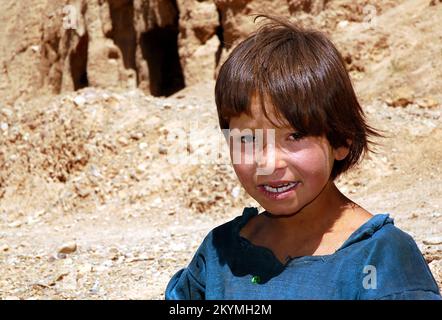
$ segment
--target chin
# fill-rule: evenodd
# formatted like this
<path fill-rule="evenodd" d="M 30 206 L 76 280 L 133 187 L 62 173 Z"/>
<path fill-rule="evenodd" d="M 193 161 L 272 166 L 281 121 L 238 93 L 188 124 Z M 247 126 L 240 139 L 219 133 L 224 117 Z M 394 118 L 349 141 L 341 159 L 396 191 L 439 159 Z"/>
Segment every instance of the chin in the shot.
<path fill-rule="evenodd" d="M 274 216 L 292 216 L 298 213 L 301 208 L 300 206 L 287 206 L 287 204 L 282 204 L 276 205 L 274 204 L 270 205 L 266 202 L 260 202 L 258 201 L 263 208 L 269 213 Z"/>

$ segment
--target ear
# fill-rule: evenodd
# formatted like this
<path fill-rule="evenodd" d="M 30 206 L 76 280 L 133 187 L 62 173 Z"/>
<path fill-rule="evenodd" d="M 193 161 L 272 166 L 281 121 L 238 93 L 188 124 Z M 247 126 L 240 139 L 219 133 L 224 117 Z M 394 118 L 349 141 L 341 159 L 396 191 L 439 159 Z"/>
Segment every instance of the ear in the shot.
<path fill-rule="evenodd" d="M 333 152 L 335 160 L 342 160 L 346 158 L 349 153 L 350 145 L 351 147 L 352 141 L 348 139 L 345 141 L 347 142 L 347 146 L 342 146 L 335 149 L 333 149 Z"/>

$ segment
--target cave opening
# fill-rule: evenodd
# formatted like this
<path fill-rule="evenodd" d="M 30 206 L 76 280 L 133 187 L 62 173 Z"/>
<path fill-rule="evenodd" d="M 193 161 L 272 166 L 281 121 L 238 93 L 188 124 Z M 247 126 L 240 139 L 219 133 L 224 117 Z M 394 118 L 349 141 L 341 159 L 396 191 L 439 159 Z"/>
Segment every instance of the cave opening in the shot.
<path fill-rule="evenodd" d="M 134 5 L 132 0 L 110 0 L 109 5 L 110 14 L 112 25 L 112 29 L 110 33 L 106 35 L 106 36 L 114 40 L 115 45 L 120 49 L 122 56 L 125 69 L 131 69 L 136 70 L 136 61 L 135 57 L 136 51 L 136 31 L 134 27 Z"/>
<path fill-rule="evenodd" d="M 150 91 L 153 96 L 169 96 L 185 87 L 185 83 L 182 69 L 179 57 L 178 48 L 178 35 L 179 31 L 177 26 L 169 26 L 167 27 L 157 27 L 141 34 L 140 42 L 143 58 L 147 62 L 149 73 L 149 79 Z"/>
<path fill-rule="evenodd" d="M 89 38 L 86 32 L 82 37 L 81 36 L 77 45 L 70 55 L 69 58 L 70 67 L 74 90 L 78 90 L 82 88 L 86 87 L 90 84 L 88 83 L 87 68 L 88 50 Z"/>

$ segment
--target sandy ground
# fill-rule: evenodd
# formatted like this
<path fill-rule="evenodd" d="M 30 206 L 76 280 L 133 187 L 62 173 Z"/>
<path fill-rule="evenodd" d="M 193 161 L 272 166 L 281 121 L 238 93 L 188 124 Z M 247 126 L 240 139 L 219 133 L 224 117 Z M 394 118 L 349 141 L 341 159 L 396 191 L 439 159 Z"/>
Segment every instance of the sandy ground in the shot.
<path fill-rule="evenodd" d="M 193 87 L 189 87 L 169 98 L 155 98 L 138 91 L 113 91 L 88 88 L 55 96 L 28 97 L 9 105 L 0 103 L 0 271 L 0 299 L 163 299 L 165 287 L 172 274 L 187 264 L 204 237 L 212 228 L 240 214 L 244 205 L 258 206 L 241 189 L 230 165 L 217 124 L 212 81 Z M 338 180 L 337 184 L 345 194 L 373 213 L 390 213 L 396 225 L 413 236 L 424 255 L 438 283 L 442 287 L 442 143 L 440 81 L 442 58 L 441 28 L 435 28 L 442 5 L 428 9 L 428 2 L 412 0 L 381 14 L 378 29 L 364 31 L 359 23 L 342 24 L 342 31 L 335 40 L 351 62 L 351 74 L 370 123 L 385 132 L 387 138 L 378 141 L 377 153 L 368 155 L 360 165 Z M 207 158 L 213 155 L 208 141 L 220 141 L 221 158 Z M 403 34 L 416 35 L 412 42 L 405 42 Z M 188 163 L 196 158 L 198 163 Z"/>
<path fill-rule="evenodd" d="M 68 122 L 78 109 L 91 113 L 107 102 L 107 111 L 120 120 L 115 128 L 106 121 L 101 124 L 115 134 L 98 134 L 102 128 L 95 128 L 97 136 L 85 135 L 86 145 L 95 143 L 96 149 L 91 151 L 84 166 L 70 172 L 68 182 L 56 182 L 47 175 L 53 169 L 42 159 L 36 159 L 42 148 L 41 132 L 49 130 L 47 125 L 36 125 L 32 130 L 26 123 L 18 121 L 23 134 L 29 138 L 7 143 L 6 159 L 17 153 L 27 153 L 34 161 L 6 162 L 10 174 L 7 181 L 22 180 L 21 189 L 6 186 L 1 202 L 0 247 L 1 267 L 0 292 L 1 298 L 40 299 L 161 299 L 168 280 L 179 268 L 186 265 L 200 242 L 211 228 L 240 214 L 244 205 L 257 205 L 242 192 L 238 192 L 238 184 L 228 164 L 191 164 L 170 165 L 167 151 L 174 146 L 174 141 L 161 140 L 161 131 L 178 126 L 177 117 L 184 130 L 188 124 L 184 119 L 194 119 L 194 114 L 200 114 L 201 122 L 198 136 L 216 137 L 216 118 L 214 102 L 210 97 L 213 84 L 207 84 L 168 99 L 146 97 L 140 92 L 119 93 L 90 89 L 49 99 L 49 103 L 30 103 L 37 114 L 43 111 L 42 119 L 52 112 L 51 106 L 62 107 Z M 442 250 L 441 177 L 440 171 L 442 131 L 440 127 L 441 106 L 427 109 L 412 104 L 404 108 L 392 108 L 380 100 L 364 107 L 371 122 L 386 132 L 387 138 L 381 141 L 376 154 L 370 154 L 357 168 L 338 180 L 339 187 L 350 197 L 373 213 L 389 212 L 400 228 L 414 236 L 440 285 L 442 280 L 441 267 Z M 77 248 L 73 253 L 59 254 L 60 245 L 75 241 Z M 104 145 L 116 143 L 115 151 L 105 147 L 100 150 L 100 143 Z M 82 106 L 75 104 L 79 96 L 87 98 Z M 55 149 L 46 157 L 54 157 L 61 150 Z M 182 111 L 178 114 L 171 111 L 176 105 Z M 122 118 L 130 105 L 131 114 Z M 81 125 L 87 127 L 87 115 Z M 155 140 L 149 134 L 158 135 Z M 154 124 L 155 117 L 161 119 Z"/>

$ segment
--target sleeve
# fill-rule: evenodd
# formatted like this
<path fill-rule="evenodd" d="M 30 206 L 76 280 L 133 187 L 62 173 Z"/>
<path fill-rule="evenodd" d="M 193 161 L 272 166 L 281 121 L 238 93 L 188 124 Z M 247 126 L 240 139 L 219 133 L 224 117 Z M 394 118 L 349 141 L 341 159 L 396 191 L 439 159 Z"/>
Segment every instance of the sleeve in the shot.
<path fill-rule="evenodd" d="M 206 255 L 207 247 L 206 249 L 207 237 L 202 245 L 198 249 L 188 267 L 180 270 L 173 276 L 166 287 L 165 298 L 167 300 L 205 300 L 206 268 L 207 270 L 206 261 Z"/>

